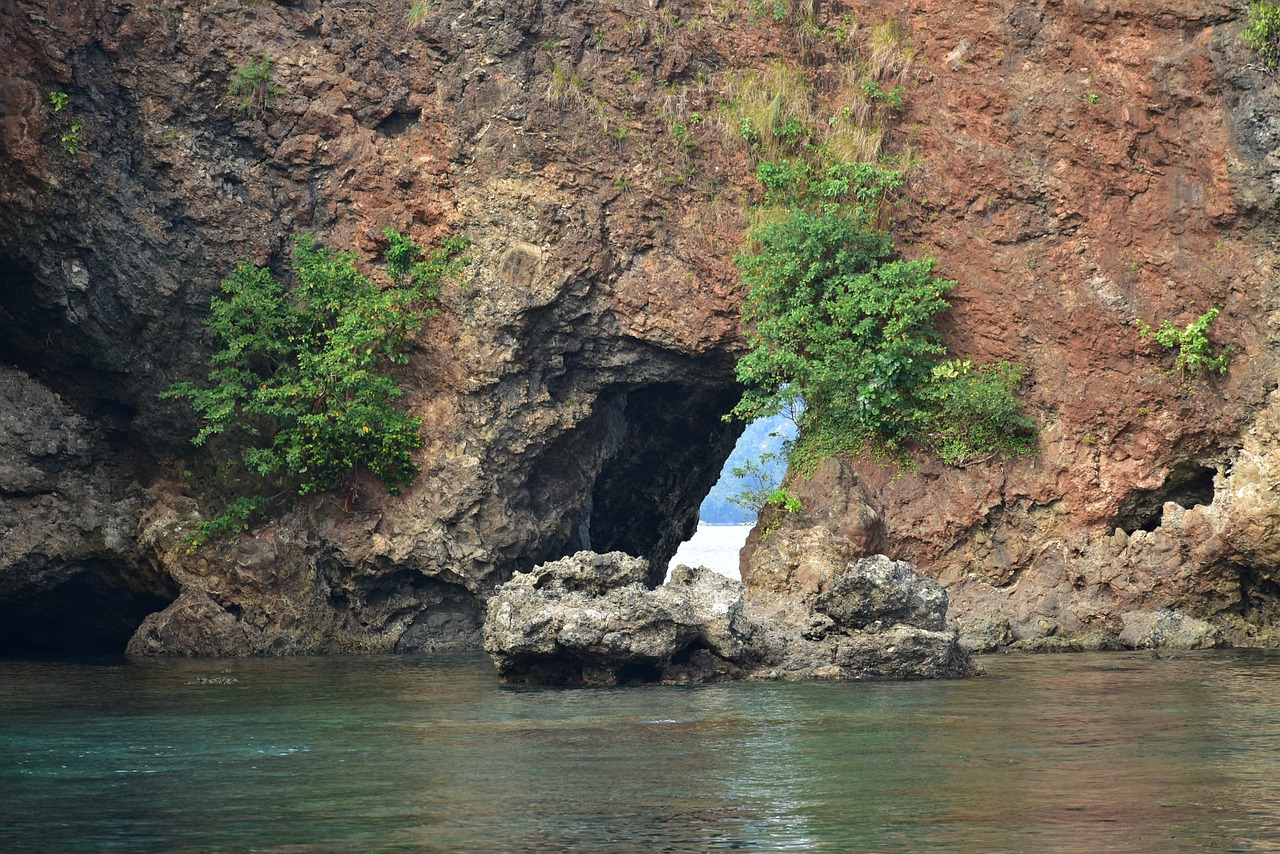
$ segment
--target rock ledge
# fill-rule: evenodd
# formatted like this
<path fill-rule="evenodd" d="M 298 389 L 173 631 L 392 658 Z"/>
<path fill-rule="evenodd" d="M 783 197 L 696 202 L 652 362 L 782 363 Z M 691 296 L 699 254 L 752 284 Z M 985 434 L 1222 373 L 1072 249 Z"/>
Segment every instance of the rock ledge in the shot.
<path fill-rule="evenodd" d="M 484 627 L 484 645 L 505 681 L 547 684 L 693 683 L 743 679 L 829 680 L 958 678 L 982 672 L 959 643 L 957 632 L 944 630 L 947 596 L 940 586 L 917 576 L 911 566 L 879 555 L 852 563 L 816 597 L 802 598 L 760 593 L 747 598 L 743 585 L 705 568 L 677 567 L 668 583 L 654 590 L 643 586 L 649 570 L 647 561 L 618 552 L 603 554 L 584 551 L 515 576 L 490 600 Z"/>

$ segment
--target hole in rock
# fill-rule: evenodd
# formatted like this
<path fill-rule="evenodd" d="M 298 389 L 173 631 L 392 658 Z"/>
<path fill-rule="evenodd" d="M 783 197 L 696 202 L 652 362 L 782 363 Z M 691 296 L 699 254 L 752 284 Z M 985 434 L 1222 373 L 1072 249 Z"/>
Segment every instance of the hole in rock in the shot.
<path fill-rule="evenodd" d="M 415 112 L 407 112 L 397 111 L 391 113 L 377 124 L 375 130 L 379 133 L 391 137 L 397 137 L 403 134 L 415 125 L 419 120 L 419 114 Z"/>
<path fill-rule="evenodd" d="M 621 551 L 650 560 L 650 584 L 662 583 L 666 565 L 682 541 L 696 529 L 698 502 L 713 485 L 719 469 L 737 437 L 737 430 L 723 422 L 722 415 L 735 404 L 738 393 L 734 387 L 697 386 L 680 383 L 664 383 L 626 392 L 612 404 L 607 427 L 607 444 L 613 449 L 595 478 L 583 518 L 561 555 L 586 547 L 598 552 Z"/>
<path fill-rule="evenodd" d="M 1134 491 L 1120 503 L 1115 525 L 1129 534 L 1139 531 L 1155 531 L 1163 521 L 1163 507 L 1168 502 L 1173 502 L 1186 509 L 1199 505 L 1211 505 L 1214 495 L 1214 478 L 1216 470 L 1193 461 L 1185 461 L 1175 465 L 1161 487 L 1155 489 Z"/>
<path fill-rule="evenodd" d="M 176 596 L 176 590 L 138 590 L 122 576 L 123 569 L 102 559 L 90 559 L 57 567 L 27 567 L 24 575 L 45 577 L 49 583 L 35 585 L 28 591 L 17 591 L 0 603 L 0 655 L 65 654 L 122 654 L 130 637 L 147 616 L 168 606 Z"/>
<path fill-rule="evenodd" d="M 661 679 L 661 670 L 655 663 L 638 661 L 626 664 L 619 668 L 616 674 L 617 683 L 621 685 L 654 683 Z"/>
<path fill-rule="evenodd" d="M 740 552 L 757 520 L 759 509 L 773 490 L 781 486 L 786 473 L 784 443 L 794 439 L 796 434 L 795 424 L 788 418 L 780 415 L 755 421 L 745 429 L 722 468 L 718 479 L 701 504 L 697 529 L 691 538 L 682 543 L 668 565 L 668 576 L 676 565 L 704 566 L 730 578 L 740 581 Z"/>

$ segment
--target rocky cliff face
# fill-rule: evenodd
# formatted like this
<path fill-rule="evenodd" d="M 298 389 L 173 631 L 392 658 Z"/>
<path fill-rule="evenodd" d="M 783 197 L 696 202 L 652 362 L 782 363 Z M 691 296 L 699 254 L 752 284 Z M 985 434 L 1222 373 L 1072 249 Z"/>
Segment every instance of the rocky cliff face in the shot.
<path fill-rule="evenodd" d="M 230 654 L 415 649 L 477 644 L 484 599 L 511 572 L 584 549 L 624 551 L 666 564 L 735 436 L 719 419 L 732 404 L 740 286 L 732 267 L 752 172 L 746 149 L 714 125 L 723 73 L 802 53 L 821 79 L 825 58 L 782 25 L 732 6 L 614 2 L 435 3 L 421 16 L 405 4 L 278 2 L 14 3 L 0 8 L 0 192 L 0 445 L 0 605 L 14 638 L 43 638 L 48 615 L 73 612 L 80 629 L 32 645 L 115 646 L 135 626 L 129 649 L 142 653 Z M 1030 367 L 1029 407 L 1042 426 L 1039 456 L 947 469 L 925 462 L 905 476 L 868 462 L 834 463 L 797 488 L 807 503 L 756 551 L 747 581 L 771 589 L 824 583 L 804 570 L 806 542 L 831 552 L 834 565 L 881 550 L 946 583 L 960 620 L 1006 619 L 1011 636 L 1033 642 L 1119 629 L 1121 613 L 1172 606 L 1219 622 L 1235 642 L 1263 642 L 1276 597 L 1276 449 L 1273 165 L 1275 85 L 1237 39 L 1245 10 L 1234 3 L 918 3 L 819 4 L 819 23 L 896 18 L 918 51 L 894 143 L 918 152 L 910 196 L 895 228 L 905 252 L 934 255 L 957 286 L 946 332 L 954 350 L 979 359 L 1012 358 Z M 180 539 L 206 506 L 225 449 L 194 455 L 191 413 L 156 396 L 176 379 L 201 377 L 212 346 L 201 325 L 218 282 L 241 259 L 283 267 L 290 234 L 302 231 L 372 258 L 387 226 L 420 240 L 460 232 L 475 241 L 469 288 L 450 290 L 405 375 L 406 404 L 426 422 L 419 482 L 398 498 L 369 489 L 352 513 L 320 496 L 245 537 L 190 553 Z M 1224 308 L 1212 334 L 1236 349 L 1226 378 L 1180 380 L 1131 322 L 1189 319 L 1213 305 Z M 226 94 L 235 69 L 265 57 L 274 63 L 275 101 L 259 116 Z"/>
<path fill-rule="evenodd" d="M 957 280 L 949 331 L 954 346 L 983 360 L 1012 359 L 1031 367 L 1030 406 L 1041 426 L 1038 456 L 948 469 L 926 460 L 905 476 L 872 462 L 829 463 L 810 481 L 796 481 L 809 510 L 758 549 L 746 572 L 764 588 L 820 585 L 804 553 L 813 547 L 857 555 L 880 550 L 915 563 L 947 585 L 962 626 L 1036 649 L 1114 644 L 1126 613 L 1178 607 L 1216 622 L 1232 643 L 1274 643 L 1276 528 L 1274 445 L 1276 351 L 1274 85 L 1239 39 L 1243 15 L 1235 4 L 1135 3 L 1122 6 L 1091 3 L 986 4 L 915 9 L 912 29 L 931 61 L 914 92 L 909 135 L 924 162 L 914 182 L 918 206 L 898 223 Z M 1133 324 L 1171 318 L 1181 327 L 1213 306 L 1223 309 L 1212 336 L 1234 350 L 1226 378 L 1171 374 L 1169 352 L 1140 339 Z"/>

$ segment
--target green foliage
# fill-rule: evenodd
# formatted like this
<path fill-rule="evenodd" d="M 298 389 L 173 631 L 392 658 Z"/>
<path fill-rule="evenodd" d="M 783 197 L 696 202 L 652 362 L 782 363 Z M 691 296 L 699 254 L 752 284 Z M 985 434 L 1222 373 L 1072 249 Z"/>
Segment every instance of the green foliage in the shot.
<path fill-rule="evenodd" d="M 243 263 L 222 285 L 223 295 L 213 297 L 208 325 L 222 347 L 213 356 L 208 388 L 180 381 L 165 396 L 189 399 L 204 421 L 192 443 L 202 445 L 219 434 L 229 434 L 242 449 L 242 463 L 256 476 L 284 484 L 303 495 L 344 485 L 351 500 L 358 470 L 371 471 L 393 494 L 418 472 L 411 453 L 421 445 L 420 422 L 394 406 L 403 393 L 388 372 L 392 365 L 407 363 L 412 333 L 436 310 L 430 306 L 444 280 L 457 277 L 467 260 L 459 256 L 468 244 L 463 238 L 446 239 L 439 249 L 427 253 L 408 238 L 388 229 L 385 270 L 391 284 L 383 288 L 360 273 L 354 255 L 333 252 L 305 234 L 296 237 L 293 283 L 288 289 L 266 269 Z M 239 531 L 261 504 L 232 504 L 210 533 Z"/>
<path fill-rule="evenodd" d="M 803 506 L 801 500 L 783 487 L 772 490 L 766 501 L 766 505 L 779 507 L 784 511 L 788 513 L 799 513 Z"/>
<path fill-rule="evenodd" d="M 1224 351 L 1215 355 L 1207 334 L 1207 329 L 1221 312 L 1215 308 L 1198 317 L 1180 331 L 1169 319 L 1165 319 L 1158 328 L 1154 329 L 1141 320 L 1136 321 L 1141 338 L 1152 337 L 1158 343 L 1169 349 L 1175 349 L 1179 352 L 1174 367 L 1184 381 L 1188 371 L 1195 372 L 1202 368 L 1222 374 L 1226 372 L 1229 365 L 1229 351 Z"/>
<path fill-rule="evenodd" d="M 406 14 L 406 22 L 411 26 L 416 26 L 424 21 L 428 17 L 432 10 L 432 4 L 423 0 L 416 0 L 410 4 Z"/>
<path fill-rule="evenodd" d="M 51 105 L 56 113 L 66 106 L 69 100 L 69 96 L 64 92 L 60 91 L 51 91 L 48 95 Z"/>
<path fill-rule="evenodd" d="M 199 547 L 212 540 L 230 536 L 250 529 L 254 516 L 263 513 L 270 503 L 270 499 L 259 496 L 243 496 L 235 499 L 221 515 L 200 523 L 196 533 L 185 538 L 185 542 L 194 549 Z"/>
<path fill-rule="evenodd" d="M 917 414 L 916 432 L 918 439 L 947 464 L 963 465 L 1000 450 L 1029 454 L 1034 448 L 1034 421 L 1016 413 L 1019 403 L 1016 393 L 1023 379 L 1022 366 L 1004 362 L 986 366 L 976 366 L 968 359 L 944 361 L 931 370 L 931 381 L 923 386 L 918 397 L 921 404 Z"/>
<path fill-rule="evenodd" d="M 867 163 L 838 162 L 827 166 L 818 166 L 803 158 L 789 158 L 776 161 L 762 161 L 757 168 L 756 178 L 765 188 L 764 205 L 774 207 L 783 207 L 801 211 L 815 208 L 825 214 L 838 214 L 853 226 L 862 230 L 870 229 L 893 192 L 901 187 L 903 179 L 900 172 Z"/>
<path fill-rule="evenodd" d="M 904 105 L 904 86 L 900 85 L 885 89 L 877 80 L 869 79 L 862 82 L 861 87 L 864 94 L 869 100 L 881 103 L 891 110 L 900 110 Z"/>
<path fill-rule="evenodd" d="M 1265 2 L 1250 3 L 1248 25 L 1242 34 L 1243 39 L 1259 56 L 1268 69 L 1275 69 L 1280 62 L 1280 4 Z"/>
<path fill-rule="evenodd" d="M 764 501 L 764 506 L 776 507 L 783 513 L 793 514 L 800 512 L 803 508 L 801 500 L 792 494 L 784 487 L 780 487 L 771 491 Z M 782 517 L 775 512 L 767 518 L 759 519 L 761 540 L 765 540 L 782 525 Z"/>
<path fill-rule="evenodd" d="M 758 514 L 774 497 L 780 491 L 776 475 L 778 454 L 770 452 L 761 455 L 755 459 L 748 459 L 740 465 L 731 467 L 731 475 L 739 480 L 739 491 L 729 496 L 728 501 L 754 514 Z"/>
<path fill-rule="evenodd" d="M 788 115 L 783 122 L 773 129 L 774 136 L 790 146 L 797 146 L 807 137 L 809 132 L 803 122 L 793 115 Z"/>
<path fill-rule="evenodd" d="M 896 258 L 889 235 L 875 226 L 887 194 L 902 183 L 899 173 L 869 164 L 842 163 L 818 169 L 802 161 L 762 162 L 757 173 L 769 202 L 789 207 L 784 217 L 752 231 L 753 251 L 736 259 L 749 292 L 742 312 L 750 349 L 737 364 L 737 377 L 747 389 L 732 414 L 748 420 L 792 410 L 801 431 L 791 458 L 803 468 L 811 468 L 823 457 L 875 450 L 901 457 L 913 443 L 932 450 L 948 462 L 962 462 L 997 451 L 1029 448 L 1031 422 L 1015 415 L 1021 370 L 1007 365 L 976 369 L 966 362 L 938 362 L 946 354 L 934 318 L 949 306 L 944 296 L 955 284 L 935 276 L 932 259 L 912 261 Z"/>
<path fill-rule="evenodd" d="M 80 148 L 80 141 L 79 134 L 84 128 L 83 124 L 78 122 L 73 122 L 67 132 L 63 133 L 60 137 L 60 141 L 67 153 L 73 155 L 78 153 Z"/>
<path fill-rule="evenodd" d="M 274 105 L 274 97 L 285 90 L 273 83 L 274 63 L 270 58 L 262 57 L 256 61 L 249 62 L 235 69 L 228 92 L 229 96 L 237 100 L 237 109 L 246 113 L 252 118 L 260 118 Z"/>

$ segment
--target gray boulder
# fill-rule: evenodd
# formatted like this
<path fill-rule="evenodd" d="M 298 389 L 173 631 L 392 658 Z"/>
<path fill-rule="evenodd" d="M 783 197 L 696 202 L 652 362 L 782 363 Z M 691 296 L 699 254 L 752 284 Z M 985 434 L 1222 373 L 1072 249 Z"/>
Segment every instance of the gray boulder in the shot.
<path fill-rule="evenodd" d="M 980 672 L 967 651 L 959 643 L 955 632 L 926 630 L 904 625 L 898 625 L 879 633 L 854 635 L 837 641 L 833 663 L 841 669 L 841 678 L 857 680 L 865 679 L 884 680 L 919 680 L 935 678 L 959 678 Z"/>
<path fill-rule="evenodd" d="M 847 629 L 865 629 L 905 625 L 933 631 L 944 631 L 948 601 L 946 591 L 938 583 L 919 577 L 909 563 L 892 560 L 883 555 L 875 555 L 850 564 L 845 572 L 830 581 L 823 592 L 814 600 L 814 610 L 828 616 L 838 625 Z"/>
<path fill-rule="evenodd" d="M 733 673 L 735 661 L 746 657 L 750 629 L 742 615 L 743 587 L 706 569 L 681 569 L 667 586 L 652 591 L 641 585 L 649 570 L 647 561 L 617 552 L 602 555 L 583 551 L 571 557 L 545 564 L 506 583 L 489 603 L 484 628 L 484 645 L 505 680 L 546 684 L 616 684 L 620 682 L 706 681 Z M 689 662 L 696 652 L 705 652 L 693 668 Z"/>
<path fill-rule="evenodd" d="M 1152 649 L 1159 648 L 1188 650 L 1213 648 L 1219 642 L 1218 630 L 1209 623 L 1183 614 L 1176 610 L 1161 609 L 1154 611 L 1131 611 L 1121 615 L 1123 627 L 1119 637 L 1120 644 L 1131 649 Z"/>
<path fill-rule="evenodd" d="M 972 614 L 957 621 L 961 644 L 972 653 L 987 653 L 997 651 L 1007 647 L 1015 640 L 1009 620 L 998 614 Z"/>
<path fill-rule="evenodd" d="M 939 587 L 918 577 L 909 565 L 878 558 L 851 564 L 820 597 L 823 610 L 812 609 L 807 598 L 759 591 L 748 599 L 742 584 L 703 568 L 677 567 L 666 586 L 651 590 L 642 585 L 648 571 L 646 561 L 619 553 L 581 552 L 514 577 L 489 601 L 483 643 L 505 681 L 550 684 L 686 683 L 739 679 L 911 679 L 963 677 L 981 672 L 959 643 L 956 631 L 945 631 L 946 594 Z"/>

